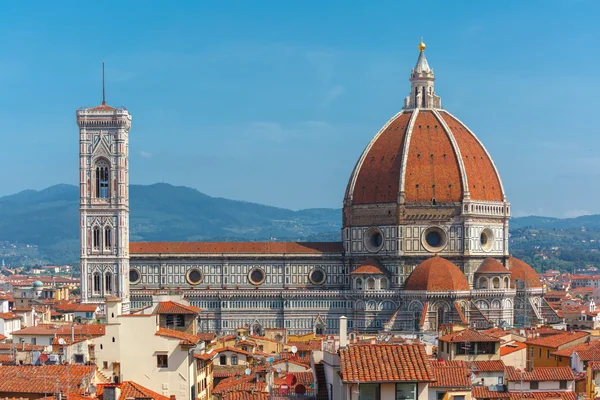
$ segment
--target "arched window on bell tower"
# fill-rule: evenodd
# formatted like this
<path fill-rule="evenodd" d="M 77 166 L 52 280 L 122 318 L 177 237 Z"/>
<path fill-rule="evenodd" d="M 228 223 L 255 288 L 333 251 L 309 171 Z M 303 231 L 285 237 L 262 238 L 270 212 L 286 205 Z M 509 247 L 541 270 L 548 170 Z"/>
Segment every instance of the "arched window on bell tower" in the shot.
<path fill-rule="evenodd" d="M 109 272 L 105 274 L 105 293 L 112 293 L 113 287 L 113 277 L 112 273 Z"/>
<path fill-rule="evenodd" d="M 112 247 L 112 231 L 111 227 L 106 227 L 104 230 L 104 247 L 107 249 L 111 249 Z"/>
<path fill-rule="evenodd" d="M 95 197 L 99 199 L 109 199 L 109 195 L 110 193 L 109 189 L 110 185 L 110 171 L 108 163 L 104 160 L 101 160 L 96 163 L 95 176 Z"/>
<path fill-rule="evenodd" d="M 95 294 L 99 294 L 101 292 L 101 288 L 102 282 L 100 273 L 96 272 L 93 276 L 93 291 Z"/>
<path fill-rule="evenodd" d="M 102 237 L 101 236 L 101 231 L 100 227 L 96 226 L 94 226 L 92 230 L 92 245 L 94 250 L 100 250 L 101 246 Z"/>

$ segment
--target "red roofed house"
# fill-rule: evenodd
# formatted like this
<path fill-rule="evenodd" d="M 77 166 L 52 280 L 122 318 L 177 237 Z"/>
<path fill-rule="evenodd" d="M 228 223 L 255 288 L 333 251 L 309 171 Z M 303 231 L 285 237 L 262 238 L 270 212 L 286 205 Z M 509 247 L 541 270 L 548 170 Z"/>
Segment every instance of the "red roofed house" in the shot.
<path fill-rule="evenodd" d="M 446 361 L 432 361 L 433 370 L 437 381 L 429 384 L 429 399 L 433 400 L 444 399 L 457 399 L 467 400 L 471 398 L 472 382 L 472 373 L 466 362 Z"/>
<path fill-rule="evenodd" d="M 96 321 L 97 315 L 100 311 L 100 307 L 95 304 L 79 304 L 74 310 L 73 317 L 75 321 L 82 322 L 91 322 Z"/>
<path fill-rule="evenodd" d="M 425 399 L 429 398 L 430 384 L 437 381 L 434 370 L 422 345 L 402 345 L 384 344 L 364 345 L 356 344 L 340 350 L 341 367 L 340 372 L 342 384 L 342 388 L 333 388 L 334 393 L 343 393 L 342 398 L 353 399 L 365 399 L 369 398 L 382 400 L 409 399 Z"/>
<path fill-rule="evenodd" d="M 486 360 L 500 360 L 500 356 L 499 352 L 500 346 L 500 339 L 469 328 L 466 328 L 438 338 L 438 354 L 440 359 L 449 360 L 461 360 L 465 361 Z"/>
<path fill-rule="evenodd" d="M 506 377 L 508 385 L 508 392 L 515 392 L 527 391 L 554 392 L 561 391 L 570 392 L 574 392 L 575 388 L 575 376 L 570 367 L 534 367 L 530 372 L 517 370 L 511 367 L 506 367 Z"/>
<path fill-rule="evenodd" d="M 174 395 L 180 400 L 191 400 L 195 397 L 196 376 L 194 352 L 204 349 L 204 343 L 200 336 L 162 327 L 159 323 L 160 317 L 156 314 L 121 314 L 121 303 L 119 298 L 106 298 L 106 318 L 105 335 L 94 339 L 95 347 L 96 365 L 104 375 L 115 378 L 120 382 L 133 381 L 164 395 Z"/>
<path fill-rule="evenodd" d="M 553 354 L 558 351 L 566 348 L 580 344 L 588 340 L 589 334 L 585 332 L 577 331 L 531 339 L 526 341 L 528 358 L 528 363 L 527 368 L 536 367 L 550 367 L 559 365 L 557 359 Z"/>
<path fill-rule="evenodd" d="M 22 320 L 20 316 L 12 312 L 0 312 L 0 335 L 4 336 L 9 339 L 12 339 L 12 332 L 20 330 Z"/>

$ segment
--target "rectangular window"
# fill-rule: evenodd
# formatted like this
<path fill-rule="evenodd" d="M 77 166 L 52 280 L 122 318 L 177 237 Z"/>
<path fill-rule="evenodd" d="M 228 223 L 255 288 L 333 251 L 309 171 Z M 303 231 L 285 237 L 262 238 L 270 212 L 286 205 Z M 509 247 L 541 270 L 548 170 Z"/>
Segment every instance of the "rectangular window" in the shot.
<path fill-rule="evenodd" d="M 538 390 L 539 388 L 539 382 L 537 381 L 531 381 L 530 384 L 530 390 Z"/>
<path fill-rule="evenodd" d="M 168 366 L 168 355 L 164 354 L 161 354 L 157 355 L 157 367 L 160 368 L 167 368 Z"/>
<path fill-rule="evenodd" d="M 168 314 L 166 317 L 166 327 L 168 328 L 172 328 L 174 326 L 174 322 L 175 316 L 171 314 Z"/>
<path fill-rule="evenodd" d="M 177 323 L 177 327 L 185 327 L 185 320 L 184 315 L 177 315 L 177 319 L 176 317 Z"/>
<path fill-rule="evenodd" d="M 416 393 L 417 385 L 414 383 L 396 383 L 396 393 L 395 400 L 416 400 Z"/>
<path fill-rule="evenodd" d="M 550 359 L 550 349 L 547 349 L 547 359 Z"/>
<path fill-rule="evenodd" d="M 465 396 L 464 395 L 460 395 L 459 396 L 455 396 L 454 395 L 453 400 L 465 400 Z"/>
<path fill-rule="evenodd" d="M 539 358 L 543 357 L 542 356 L 542 350 L 540 347 L 538 354 L 539 354 Z"/>
<path fill-rule="evenodd" d="M 103 369 L 108 369 L 108 363 L 109 362 L 105 361 L 103 363 Z"/>
<path fill-rule="evenodd" d="M 533 359 L 535 356 L 534 350 L 536 350 L 532 347 L 530 351 L 530 355 Z"/>
<path fill-rule="evenodd" d="M 231 358 L 231 365 L 238 365 L 238 359 L 236 355 L 232 355 Z"/>
<path fill-rule="evenodd" d="M 566 390 L 567 388 L 567 381 L 563 380 L 559 382 L 559 388 L 562 390 Z"/>
<path fill-rule="evenodd" d="M 226 357 L 227 356 L 224 355 L 220 356 L 220 365 L 222 366 L 227 365 L 226 358 Z"/>

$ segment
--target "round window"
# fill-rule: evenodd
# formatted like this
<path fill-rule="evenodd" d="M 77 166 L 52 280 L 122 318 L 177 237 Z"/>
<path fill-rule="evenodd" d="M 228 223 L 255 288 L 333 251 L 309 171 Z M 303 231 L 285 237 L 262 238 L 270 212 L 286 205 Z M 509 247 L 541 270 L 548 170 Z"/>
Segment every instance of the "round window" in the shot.
<path fill-rule="evenodd" d="M 442 229 L 438 227 L 430 227 L 424 231 L 422 238 L 423 245 L 428 251 L 433 252 L 437 252 L 441 250 L 445 247 L 447 243 L 447 239 L 446 232 Z"/>
<path fill-rule="evenodd" d="M 137 283 L 140 281 L 141 277 L 141 275 L 138 269 L 136 268 L 130 268 L 129 273 L 129 282 L 133 284 Z"/>
<path fill-rule="evenodd" d="M 203 280 L 203 272 L 196 268 L 192 268 L 187 272 L 186 277 L 187 282 L 192 285 L 196 285 L 200 284 Z"/>
<path fill-rule="evenodd" d="M 364 244 L 367 250 L 371 252 L 376 252 L 380 250 L 383 246 L 384 240 L 383 235 L 380 229 L 376 228 L 371 228 L 366 231 L 364 239 Z"/>
<path fill-rule="evenodd" d="M 480 237 L 480 242 L 482 250 L 488 252 L 492 250 L 493 248 L 493 232 L 490 228 L 486 228 L 481 232 Z"/>
<path fill-rule="evenodd" d="M 442 237 L 440 233 L 437 231 L 432 231 L 426 234 L 426 241 L 429 246 L 434 247 L 439 247 L 442 241 Z"/>
<path fill-rule="evenodd" d="M 318 285 L 322 284 L 324 283 L 326 279 L 326 275 L 324 271 L 320 268 L 316 268 L 312 270 L 311 271 L 309 275 L 309 279 L 313 284 Z"/>
<path fill-rule="evenodd" d="M 254 268 L 249 272 L 248 277 L 250 282 L 255 285 L 259 285 L 264 282 L 265 278 L 265 273 L 262 269 L 258 268 Z"/>

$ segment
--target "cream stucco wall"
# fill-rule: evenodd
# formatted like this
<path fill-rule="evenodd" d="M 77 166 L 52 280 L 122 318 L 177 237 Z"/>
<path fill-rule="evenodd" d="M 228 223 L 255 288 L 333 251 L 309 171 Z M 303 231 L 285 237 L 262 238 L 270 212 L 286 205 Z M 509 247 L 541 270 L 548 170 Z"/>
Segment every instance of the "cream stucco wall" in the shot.
<path fill-rule="evenodd" d="M 115 319 L 119 322 L 106 325 L 106 336 L 95 339 L 96 363 L 104 374 L 110 376 L 117 372 L 122 380 L 131 380 L 166 396 L 174 395 L 179 399 L 190 399 L 191 389 L 195 384 L 196 380 L 194 369 L 193 349 L 181 346 L 180 340 L 156 335 L 158 327 L 158 317 L 154 315 L 137 315 L 133 316 L 120 316 Z M 164 368 L 157 367 L 157 358 L 158 354 L 166 354 L 168 358 L 168 367 Z M 104 369 L 105 361 L 109 369 Z"/>

